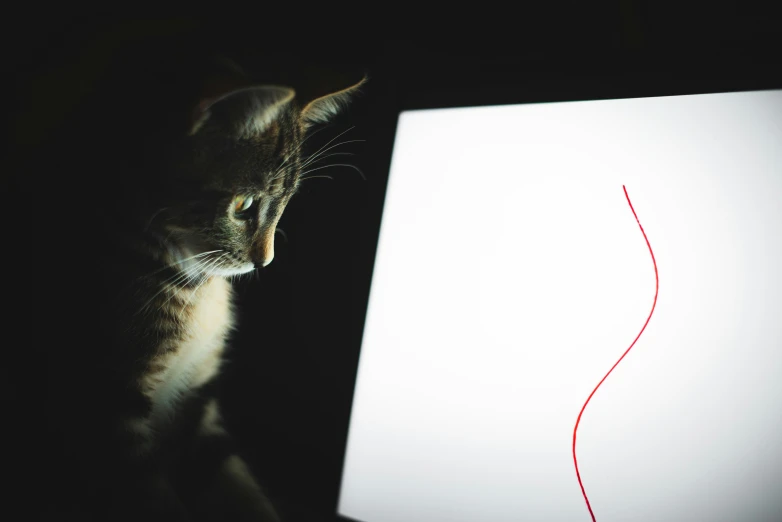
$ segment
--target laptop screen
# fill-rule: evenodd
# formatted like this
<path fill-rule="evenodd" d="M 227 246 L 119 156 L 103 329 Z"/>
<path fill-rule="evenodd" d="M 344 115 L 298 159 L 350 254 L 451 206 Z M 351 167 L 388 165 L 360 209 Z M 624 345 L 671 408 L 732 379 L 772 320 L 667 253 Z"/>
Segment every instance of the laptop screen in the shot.
<path fill-rule="evenodd" d="M 365 325 L 338 508 L 339 515 L 362 522 L 556 521 L 771 520 L 782 513 L 782 445 L 782 99 L 781 90 L 679 96 L 407 111 L 399 118 Z"/>

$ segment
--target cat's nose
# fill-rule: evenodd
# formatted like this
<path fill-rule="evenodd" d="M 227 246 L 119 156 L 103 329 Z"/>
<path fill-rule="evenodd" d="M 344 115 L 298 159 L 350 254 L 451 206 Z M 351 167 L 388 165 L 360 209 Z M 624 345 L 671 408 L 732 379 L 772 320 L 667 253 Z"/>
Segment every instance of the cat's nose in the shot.
<path fill-rule="evenodd" d="M 257 259 L 254 263 L 256 269 L 262 268 L 268 266 L 272 261 L 274 257 L 273 245 L 271 248 L 265 249 L 261 256 Z"/>
<path fill-rule="evenodd" d="M 256 269 L 268 266 L 272 261 L 274 257 L 274 233 L 272 232 L 266 234 L 259 243 L 255 252 L 254 258 L 254 262 Z"/>
<path fill-rule="evenodd" d="M 259 269 L 267 266 L 272 262 L 273 258 L 273 254 L 271 254 L 271 255 L 265 258 L 261 261 L 256 261 L 254 264 L 256 269 Z"/>

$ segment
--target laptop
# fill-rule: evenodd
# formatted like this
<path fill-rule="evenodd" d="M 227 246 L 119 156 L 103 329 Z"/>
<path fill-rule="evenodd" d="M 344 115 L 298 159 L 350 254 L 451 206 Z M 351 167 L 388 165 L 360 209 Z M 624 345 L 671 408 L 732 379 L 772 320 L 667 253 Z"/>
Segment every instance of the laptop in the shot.
<path fill-rule="evenodd" d="M 782 89 L 404 110 L 399 114 L 361 349 L 338 504 L 339 517 L 359 522 L 566 521 L 781 520 L 782 413 Z"/>

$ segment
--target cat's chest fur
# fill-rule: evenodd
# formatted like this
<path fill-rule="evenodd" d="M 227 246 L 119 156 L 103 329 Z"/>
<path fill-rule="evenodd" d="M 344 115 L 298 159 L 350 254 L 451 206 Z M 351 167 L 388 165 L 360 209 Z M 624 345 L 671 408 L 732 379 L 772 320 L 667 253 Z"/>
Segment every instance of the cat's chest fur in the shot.
<path fill-rule="evenodd" d="M 184 318 L 178 333 L 162 342 L 157 353 L 150 362 L 147 373 L 143 376 L 141 382 L 142 390 L 152 403 L 151 421 L 156 422 L 172 419 L 179 401 L 191 391 L 204 384 L 218 373 L 226 338 L 234 325 L 230 284 L 222 277 L 214 277 L 194 291 L 180 292 L 169 301 L 172 312 Z"/>

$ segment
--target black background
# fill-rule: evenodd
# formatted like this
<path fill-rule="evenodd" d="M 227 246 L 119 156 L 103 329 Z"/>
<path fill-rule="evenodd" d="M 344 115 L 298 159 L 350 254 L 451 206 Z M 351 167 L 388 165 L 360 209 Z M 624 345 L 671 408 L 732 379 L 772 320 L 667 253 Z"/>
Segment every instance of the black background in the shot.
<path fill-rule="evenodd" d="M 357 154 L 349 160 L 363 171 L 366 181 L 352 169 L 335 167 L 321 171 L 334 177 L 307 181 L 287 209 L 280 224 L 288 239 L 277 237 L 275 261 L 256 278 L 238 286 L 240 325 L 223 375 L 222 390 L 226 420 L 253 469 L 289 520 L 334 520 L 365 311 L 398 110 L 408 108 L 676 94 L 781 87 L 780 21 L 767 9 L 745 3 L 709 3 L 706 8 L 652 7 L 630 1 L 607 3 L 586 12 L 570 12 L 565 7 L 544 16 L 515 6 L 478 17 L 470 10 L 451 20 L 442 12 L 412 31 L 411 17 L 400 8 L 379 4 L 323 17 L 302 7 L 285 12 L 244 12 L 217 20 L 95 20 L 69 16 L 32 19 L 15 44 L 13 62 L 18 96 L 14 111 L 18 151 L 34 147 L 41 128 L 41 106 L 53 120 L 69 109 L 72 100 L 89 94 L 90 72 L 101 61 L 99 50 L 126 34 L 178 33 L 234 58 L 258 77 L 298 87 L 335 86 L 367 70 L 372 79 L 347 113 L 310 141 L 316 147 L 354 126 L 342 139 L 366 140 L 345 145 L 343 150 Z M 456 247 L 453 261 L 471 269 Z"/>

